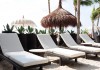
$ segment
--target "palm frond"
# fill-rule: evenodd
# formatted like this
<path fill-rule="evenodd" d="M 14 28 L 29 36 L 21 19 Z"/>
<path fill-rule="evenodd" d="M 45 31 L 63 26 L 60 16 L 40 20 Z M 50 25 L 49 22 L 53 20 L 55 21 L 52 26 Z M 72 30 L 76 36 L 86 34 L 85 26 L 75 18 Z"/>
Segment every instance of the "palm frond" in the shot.
<path fill-rule="evenodd" d="M 93 4 L 93 1 L 91 0 L 81 0 L 81 3 L 79 4 L 89 6 Z M 77 0 L 75 0 L 73 1 L 74 5 L 77 5 Z"/>
<path fill-rule="evenodd" d="M 95 9 L 92 10 L 91 19 L 94 20 L 96 20 L 99 16 L 100 18 L 100 7 L 95 10 Z"/>
<path fill-rule="evenodd" d="M 93 1 L 91 0 L 81 0 L 81 5 L 89 6 L 93 4 Z"/>
<path fill-rule="evenodd" d="M 95 4 L 96 3 L 100 2 L 100 0 L 94 0 Z"/>

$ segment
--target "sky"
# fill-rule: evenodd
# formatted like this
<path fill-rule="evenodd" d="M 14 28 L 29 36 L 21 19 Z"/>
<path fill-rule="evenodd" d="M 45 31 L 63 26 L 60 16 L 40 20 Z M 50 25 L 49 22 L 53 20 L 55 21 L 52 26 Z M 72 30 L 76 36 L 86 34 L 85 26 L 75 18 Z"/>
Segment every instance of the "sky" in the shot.
<path fill-rule="evenodd" d="M 45 16 L 48 15 L 48 0 L 0 0 L 0 32 L 4 29 L 3 26 L 4 25 L 8 24 L 7 23 L 11 25 L 12 22 L 18 20 L 22 19 L 24 15 L 24 19 L 31 20 L 36 24 L 39 29 L 42 29 L 43 28 L 40 23 L 41 19 Z M 80 15 L 81 13 L 80 17 L 80 21 L 81 19 L 82 27 L 80 28 L 85 29 L 90 29 L 92 25 L 92 23 L 90 17 L 92 10 L 94 6 L 95 5 L 93 5 L 88 7 L 86 6 L 81 6 Z M 64 0 L 62 4 L 63 8 L 68 11 L 72 13 L 74 16 L 74 11 L 73 0 Z M 51 12 L 57 8 L 58 6 L 58 1 L 60 0 L 51 0 Z M 76 30 L 76 28 L 70 27 L 69 27 L 65 29 L 72 30 Z M 96 7 L 98 7 L 97 3 L 95 6 Z"/>

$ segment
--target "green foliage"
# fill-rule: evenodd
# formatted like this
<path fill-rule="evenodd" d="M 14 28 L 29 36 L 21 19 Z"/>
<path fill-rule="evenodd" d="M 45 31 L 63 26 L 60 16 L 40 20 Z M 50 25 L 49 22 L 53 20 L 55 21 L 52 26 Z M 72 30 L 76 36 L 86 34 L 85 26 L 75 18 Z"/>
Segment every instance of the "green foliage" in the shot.
<path fill-rule="evenodd" d="M 28 26 L 29 27 L 25 30 L 29 33 L 32 33 L 34 29 L 32 27 Z"/>
<path fill-rule="evenodd" d="M 93 4 L 93 1 L 91 0 L 81 0 L 80 3 L 82 5 L 89 6 Z M 74 6 L 77 6 L 77 0 L 72 1 L 74 2 Z"/>
<path fill-rule="evenodd" d="M 60 31 L 60 33 L 65 33 L 64 28 L 63 26 Z"/>
<path fill-rule="evenodd" d="M 49 31 L 49 34 L 54 34 L 55 30 L 56 29 L 51 28 Z"/>
<path fill-rule="evenodd" d="M 95 17 L 95 6 L 92 11 L 91 18 L 92 21 L 94 21 Z"/>
<path fill-rule="evenodd" d="M 93 4 L 93 1 L 91 0 L 81 0 L 81 5 L 89 6 Z"/>
<path fill-rule="evenodd" d="M 46 29 L 44 30 L 40 30 L 39 33 L 42 34 L 46 34 Z"/>
<path fill-rule="evenodd" d="M 94 0 L 95 3 L 99 3 L 100 1 L 100 0 Z"/>
<path fill-rule="evenodd" d="M 75 0 L 73 2 L 75 7 L 76 5 L 77 7 L 77 0 Z"/>
<path fill-rule="evenodd" d="M 94 20 L 98 20 L 99 22 L 100 14 L 100 7 L 96 9 L 94 7 L 92 11 L 91 18 L 92 22 L 94 22 Z M 99 23 L 98 21 L 97 25 L 98 27 L 98 23 Z"/>
<path fill-rule="evenodd" d="M 3 24 L 4 29 L 5 30 L 1 32 L 3 32 L 12 33 L 14 28 L 14 25 L 10 27 L 8 23 L 5 27 Z"/>
<path fill-rule="evenodd" d="M 71 34 L 75 34 L 76 33 L 72 30 L 70 31 L 66 30 Z"/>
<path fill-rule="evenodd" d="M 22 26 L 15 29 L 17 29 L 17 30 L 20 34 L 24 34 L 25 30 L 26 29 Z"/>
<path fill-rule="evenodd" d="M 46 28 L 45 30 L 41 30 L 35 29 L 35 33 L 38 34 L 46 34 Z"/>
<path fill-rule="evenodd" d="M 93 8 L 91 16 L 91 20 L 93 21 L 97 19 L 99 17 L 100 13 L 100 7 L 96 9 L 94 8 Z"/>
<path fill-rule="evenodd" d="M 89 34 L 89 33 L 88 29 L 82 30 L 81 28 L 81 34 Z"/>
<path fill-rule="evenodd" d="M 39 34 L 39 30 L 37 29 L 35 29 L 35 33 L 38 34 Z"/>

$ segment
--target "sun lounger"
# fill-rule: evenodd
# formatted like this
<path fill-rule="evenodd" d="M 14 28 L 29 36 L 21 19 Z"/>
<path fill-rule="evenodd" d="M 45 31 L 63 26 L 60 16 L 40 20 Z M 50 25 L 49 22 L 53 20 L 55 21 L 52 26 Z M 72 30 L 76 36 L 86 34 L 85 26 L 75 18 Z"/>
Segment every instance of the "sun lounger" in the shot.
<path fill-rule="evenodd" d="M 77 58 L 80 57 L 84 56 L 86 54 L 83 52 L 77 51 L 68 49 L 60 48 L 56 45 L 49 34 L 38 34 L 37 37 L 43 48 L 49 51 L 50 53 L 51 51 L 53 55 L 63 58 L 71 59 L 75 59 L 76 62 L 77 60 Z"/>
<path fill-rule="evenodd" d="M 100 48 L 97 48 L 89 46 L 85 46 L 79 45 L 76 43 L 68 32 L 67 32 L 63 34 L 60 34 L 61 37 L 65 43 L 68 47 L 68 48 L 76 50 L 82 51 L 86 53 L 86 58 L 87 56 L 87 54 L 96 54 L 94 55 L 98 56 L 96 55 L 100 53 Z"/>
<path fill-rule="evenodd" d="M 1 54 L 0 53 L 0 57 L 10 62 L 13 66 L 14 67 L 13 70 L 24 70 L 34 67 L 40 67 L 40 70 L 42 70 L 42 66 L 45 65 L 49 64 L 48 63 L 48 59 L 41 57 L 31 53 L 24 51 L 24 49 L 23 49 L 18 37 L 16 33 L 2 33 L 4 34 L 0 34 L 0 44 L 3 55 Z"/>
<path fill-rule="evenodd" d="M 100 43 L 97 43 L 92 40 L 87 34 L 79 34 L 80 38 L 86 43 L 81 43 L 84 44 L 89 44 L 93 46 L 100 47 Z"/>

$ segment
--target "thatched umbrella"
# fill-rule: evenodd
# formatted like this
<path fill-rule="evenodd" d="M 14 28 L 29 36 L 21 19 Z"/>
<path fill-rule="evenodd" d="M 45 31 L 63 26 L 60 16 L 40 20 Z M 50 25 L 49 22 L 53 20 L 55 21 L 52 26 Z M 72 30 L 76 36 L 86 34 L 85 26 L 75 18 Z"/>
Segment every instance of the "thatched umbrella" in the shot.
<path fill-rule="evenodd" d="M 31 26 L 32 27 L 36 27 L 36 24 L 31 20 L 24 19 L 24 17 L 23 15 L 23 19 L 17 20 L 14 22 L 12 22 L 12 26 L 13 25 L 17 27 L 21 27 L 20 26 L 26 27 Z"/>
<path fill-rule="evenodd" d="M 61 0 L 59 0 L 59 5 L 57 9 L 52 12 L 48 15 L 42 18 L 41 23 L 41 24 L 44 28 L 55 27 L 59 27 L 59 30 L 61 30 L 61 27 L 68 27 L 69 25 L 74 26 L 78 25 L 77 24 L 77 20 L 76 17 L 66 10 L 62 8 Z"/>

